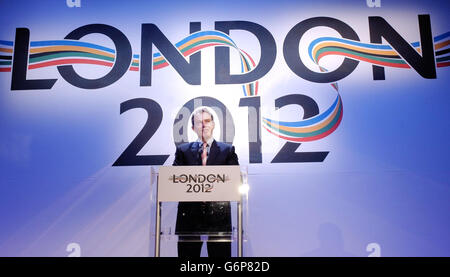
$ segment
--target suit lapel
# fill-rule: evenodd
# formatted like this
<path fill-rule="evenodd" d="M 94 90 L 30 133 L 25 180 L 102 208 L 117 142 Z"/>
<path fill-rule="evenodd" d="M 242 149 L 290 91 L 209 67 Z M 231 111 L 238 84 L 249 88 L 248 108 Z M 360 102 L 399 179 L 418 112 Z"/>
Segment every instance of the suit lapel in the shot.
<path fill-rule="evenodd" d="M 217 145 L 216 141 L 214 140 L 210 148 L 210 150 L 209 155 L 207 161 L 207 165 L 213 165 L 215 161 L 215 160 L 218 155 L 220 151 L 219 152 L 219 147 Z"/>
<path fill-rule="evenodd" d="M 200 143 L 198 142 L 193 142 L 191 146 L 191 153 L 194 161 L 196 161 L 197 165 L 201 165 L 201 157 L 199 151 L 200 147 Z"/>

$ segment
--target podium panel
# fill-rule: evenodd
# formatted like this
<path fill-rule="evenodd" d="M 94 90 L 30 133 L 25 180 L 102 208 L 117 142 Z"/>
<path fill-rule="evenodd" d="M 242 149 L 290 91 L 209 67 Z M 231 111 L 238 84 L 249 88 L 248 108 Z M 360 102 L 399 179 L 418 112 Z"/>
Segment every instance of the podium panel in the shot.
<path fill-rule="evenodd" d="M 225 201 L 240 201 L 240 197 L 239 189 L 241 182 L 240 170 L 239 166 L 163 166 L 159 168 L 158 189 L 158 198 L 160 202 L 202 202 Z"/>
<path fill-rule="evenodd" d="M 231 243 L 232 253 L 238 253 L 234 256 L 243 256 L 244 231 L 247 221 L 247 216 L 248 190 L 246 167 L 242 172 L 239 166 L 161 166 L 157 171 L 153 167 L 151 184 L 152 190 L 152 208 L 155 212 L 151 219 L 153 232 L 152 237 L 155 256 L 177 256 L 177 248 L 180 242 L 206 242 L 208 246 L 204 248 L 210 249 L 210 245 L 220 244 L 224 242 Z"/>

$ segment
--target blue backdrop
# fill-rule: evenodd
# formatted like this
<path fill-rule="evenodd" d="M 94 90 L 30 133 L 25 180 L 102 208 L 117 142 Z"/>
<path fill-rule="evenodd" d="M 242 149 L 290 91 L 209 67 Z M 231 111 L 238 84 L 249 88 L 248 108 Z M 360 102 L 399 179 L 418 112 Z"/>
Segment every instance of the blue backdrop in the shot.
<path fill-rule="evenodd" d="M 112 166 L 148 121 L 144 109 L 134 109 L 121 113 L 121 103 L 137 98 L 152 99 L 160 106 L 163 114 L 158 127 L 137 155 L 171 155 L 160 164 L 170 165 L 174 157 L 178 114 L 183 105 L 197 97 L 213 97 L 226 105 L 233 119 L 235 131 L 232 140 L 242 165 L 249 169 L 248 239 L 244 252 L 249 256 L 450 256 L 449 222 L 450 174 L 449 77 L 449 20 L 450 5 L 448 1 L 380 1 L 381 7 L 370 7 L 364 0 L 330 1 L 229 1 L 216 3 L 209 1 L 80 1 L 80 7 L 72 7 L 64 0 L 47 1 L 5 1 L 1 3 L 0 36 L 0 256 L 66 256 L 72 254 L 71 242 L 80 246 L 82 256 L 151 256 L 151 236 L 150 165 Z M 217 63 L 215 49 L 227 42 L 213 40 L 221 36 L 236 43 L 230 47 L 230 72 L 236 75 L 251 72 L 259 63 L 263 53 L 258 37 L 247 30 L 232 29 L 227 35 L 211 32 L 209 40 L 201 43 L 201 84 L 191 85 L 176 71 L 174 62 L 159 67 L 155 56 L 151 85 L 142 85 L 142 24 L 154 23 L 172 44 L 190 41 L 190 22 L 200 22 L 200 31 L 218 31 L 215 24 L 220 21 L 245 21 L 255 23 L 267 29 L 275 41 L 274 62 L 263 75 L 247 83 L 217 84 L 215 69 Z M 355 69 L 337 81 L 314 82 L 296 74 L 285 57 L 284 47 L 289 31 L 298 23 L 314 17 L 329 17 L 344 22 L 358 35 L 361 46 L 350 40 L 339 41 L 339 45 L 314 44 L 316 39 L 343 38 L 334 28 L 320 26 L 307 30 L 299 43 L 298 54 L 306 67 L 318 74 L 336 71 L 345 58 L 360 61 Z M 382 17 L 406 41 L 420 50 L 419 15 L 429 15 L 434 47 L 436 78 L 423 78 L 385 37 L 380 43 L 388 48 L 381 57 L 371 42 L 369 17 Z M 82 78 L 94 80 L 107 74 L 115 64 L 116 46 L 108 36 L 96 33 L 86 35 L 68 46 L 61 42 L 71 32 L 87 24 L 104 24 L 120 30 L 130 43 L 133 56 L 125 73 L 112 83 L 97 89 L 80 88 L 67 81 L 58 70 L 58 66 L 71 64 Z M 315 125 L 303 125 L 318 131 L 309 141 L 300 129 L 286 136 L 267 119 L 287 128 L 293 122 L 307 124 L 306 107 L 290 104 L 276 110 L 276 100 L 287 95 L 304 95 L 315 101 L 320 115 L 327 116 L 328 130 Z M 50 89 L 12 89 L 14 60 L 20 56 L 14 51 L 17 27 L 29 29 L 30 50 L 24 54 L 28 61 L 26 80 L 58 79 Z M 322 161 L 273 162 L 287 142 L 302 144 L 290 152 L 329 152 Z M 249 109 L 238 105 L 243 98 L 260 100 L 260 115 L 255 122 L 248 121 Z M 373 64 L 384 67 L 385 80 L 373 80 Z M 249 141 L 256 141 L 259 121 L 261 149 L 249 150 Z M 258 163 L 250 159 L 253 150 L 263 158 Z M 342 109 L 329 110 L 334 114 L 325 114 L 337 100 Z M 227 126 L 219 126 L 216 133 L 218 139 Z M 164 50 L 153 46 L 153 54 Z M 166 254 L 176 253 L 172 248 Z"/>

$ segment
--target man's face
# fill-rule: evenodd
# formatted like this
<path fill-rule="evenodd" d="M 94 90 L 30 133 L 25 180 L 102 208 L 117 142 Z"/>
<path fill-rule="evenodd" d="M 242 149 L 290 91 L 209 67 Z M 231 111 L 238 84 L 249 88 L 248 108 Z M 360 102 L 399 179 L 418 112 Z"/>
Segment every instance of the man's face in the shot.
<path fill-rule="evenodd" d="M 211 115 L 205 112 L 201 113 L 199 113 L 194 116 L 194 124 L 191 128 L 195 131 L 199 138 L 201 140 L 204 142 L 208 141 L 212 136 L 215 125 L 213 119 L 212 121 Z"/>

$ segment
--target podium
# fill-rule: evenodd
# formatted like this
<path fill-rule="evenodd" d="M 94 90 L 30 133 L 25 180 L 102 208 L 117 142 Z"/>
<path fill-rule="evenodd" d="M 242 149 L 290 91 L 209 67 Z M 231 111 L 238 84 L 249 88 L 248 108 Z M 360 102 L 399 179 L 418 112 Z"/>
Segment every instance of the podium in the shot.
<path fill-rule="evenodd" d="M 161 257 L 161 242 L 186 241 L 204 241 L 206 236 L 208 242 L 237 242 L 237 257 L 243 257 L 244 227 L 244 215 L 248 210 L 248 176 L 246 166 L 242 172 L 240 166 L 161 166 L 157 173 L 152 166 L 151 173 L 151 197 L 154 213 L 152 218 L 154 234 L 152 239 L 154 243 L 154 257 Z M 174 225 L 174 213 L 176 216 L 176 229 Z M 170 212 L 163 213 L 164 208 Z M 174 204 L 179 204 L 175 209 Z"/>

